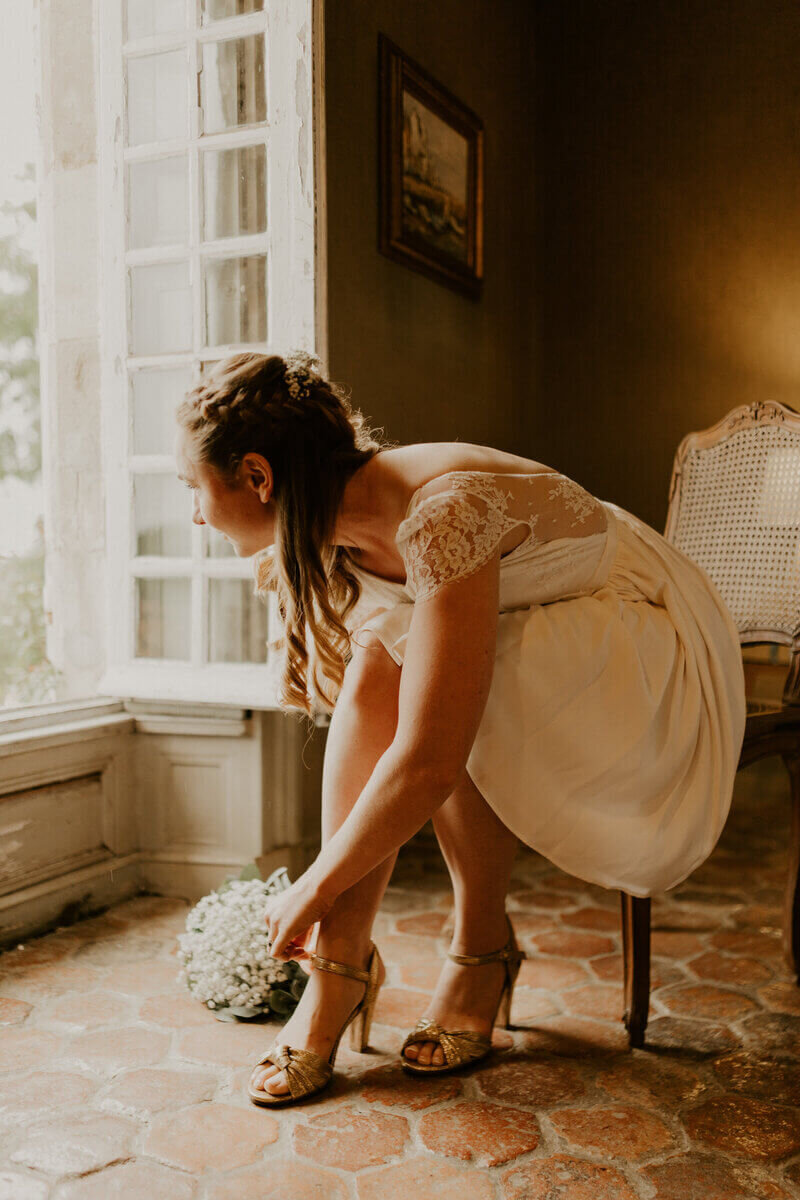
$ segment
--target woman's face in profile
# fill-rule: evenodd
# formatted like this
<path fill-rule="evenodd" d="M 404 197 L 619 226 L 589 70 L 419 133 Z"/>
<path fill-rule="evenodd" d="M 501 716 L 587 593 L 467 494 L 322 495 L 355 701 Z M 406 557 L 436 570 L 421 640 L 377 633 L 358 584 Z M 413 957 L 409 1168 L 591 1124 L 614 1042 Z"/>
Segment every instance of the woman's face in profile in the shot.
<path fill-rule="evenodd" d="M 175 454 L 178 476 L 193 492 L 192 520 L 197 525 L 208 524 L 229 539 L 238 557 L 249 557 L 274 543 L 274 505 L 271 500 L 272 478 L 269 464 L 259 455 L 247 455 L 240 467 L 239 479 L 231 485 L 209 464 L 197 461 L 191 441 L 182 427 L 178 431 Z"/>

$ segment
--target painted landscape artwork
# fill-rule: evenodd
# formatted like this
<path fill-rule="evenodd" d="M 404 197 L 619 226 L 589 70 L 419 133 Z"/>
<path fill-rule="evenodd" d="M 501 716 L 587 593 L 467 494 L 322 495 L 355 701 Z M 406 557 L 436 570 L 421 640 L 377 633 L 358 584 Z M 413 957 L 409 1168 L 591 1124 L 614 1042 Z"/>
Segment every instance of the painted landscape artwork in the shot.
<path fill-rule="evenodd" d="M 468 198 L 468 140 L 407 90 L 403 90 L 402 181 L 402 221 L 404 234 L 421 239 L 435 251 L 465 264 L 468 259 L 467 202 Z"/>

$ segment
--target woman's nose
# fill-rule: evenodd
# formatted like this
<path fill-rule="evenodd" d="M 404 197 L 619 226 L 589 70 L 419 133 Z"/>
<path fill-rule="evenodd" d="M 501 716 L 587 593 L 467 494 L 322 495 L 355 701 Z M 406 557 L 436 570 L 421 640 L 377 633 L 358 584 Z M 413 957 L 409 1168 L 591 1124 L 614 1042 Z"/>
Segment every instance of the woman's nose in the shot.
<path fill-rule="evenodd" d="M 201 513 L 198 501 L 195 499 L 193 506 L 192 519 L 193 523 L 200 525 L 205 524 L 204 520 Z"/>

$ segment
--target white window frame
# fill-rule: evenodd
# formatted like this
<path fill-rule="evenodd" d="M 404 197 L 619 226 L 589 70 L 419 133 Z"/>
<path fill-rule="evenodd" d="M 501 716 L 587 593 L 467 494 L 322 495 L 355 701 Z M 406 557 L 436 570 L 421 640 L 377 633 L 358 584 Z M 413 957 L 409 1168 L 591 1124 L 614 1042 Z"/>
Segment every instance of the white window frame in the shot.
<path fill-rule="evenodd" d="M 200 25 L 201 0 L 186 0 L 188 33 L 159 35 L 124 43 L 124 0 L 95 0 L 98 47 L 101 237 L 103 442 L 106 488 L 107 601 L 106 670 L 97 687 L 100 695 L 159 700 L 210 701 L 264 709 L 277 707 L 278 661 L 270 650 L 266 664 L 202 663 L 206 618 L 204 578 L 253 579 L 252 559 L 199 558 L 201 530 L 192 525 L 192 559 L 136 557 L 132 505 L 134 471 L 175 473 L 172 455 L 131 456 L 128 385 L 129 368 L 196 366 L 245 347 L 267 353 L 303 346 L 327 360 L 323 75 L 323 0 L 265 0 L 265 11 Z M 268 340 L 265 344 L 201 347 L 202 297 L 198 189 L 194 184 L 200 158 L 198 47 L 205 42 L 264 31 L 266 42 L 267 121 L 262 128 L 267 156 L 267 232 L 203 245 L 203 257 L 266 253 Z M 194 343 L 191 352 L 146 358 L 128 356 L 127 269 L 132 265 L 189 258 L 194 304 Z M 125 148 L 124 58 L 184 47 L 189 53 L 190 125 L 189 138 Z M 188 153 L 190 177 L 189 245 L 126 250 L 126 164 L 135 160 Z M 192 662 L 134 658 L 134 577 L 190 578 L 192 590 Z M 252 127 L 202 137 L 202 148 L 225 149 L 255 142 Z M 276 610 L 270 596 L 269 639 L 274 637 Z M 191 516 L 191 497 L 187 490 L 187 522 Z"/>

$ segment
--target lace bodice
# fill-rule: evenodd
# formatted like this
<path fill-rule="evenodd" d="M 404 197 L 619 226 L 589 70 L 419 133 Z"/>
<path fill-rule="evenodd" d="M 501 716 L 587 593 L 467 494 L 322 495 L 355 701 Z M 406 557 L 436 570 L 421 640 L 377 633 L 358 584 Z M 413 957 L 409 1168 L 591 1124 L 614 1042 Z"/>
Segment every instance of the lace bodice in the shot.
<path fill-rule="evenodd" d="M 471 471 L 452 471 L 431 482 L 440 485 L 432 494 L 422 497 L 422 487 L 413 495 L 407 515 L 397 530 L 396 543 L 406 565 L 407 579 L 418 601 L 431 597 L 445 584 L 473 574 L 492 557 L 506 533 L 522 524 L 527 526 L 527 534 L 512 555 L 555 540 L 585 537 L 605 531 L 607 519 L 603 504 L 570 479 L 557 473 L 505 474 Z"/>

